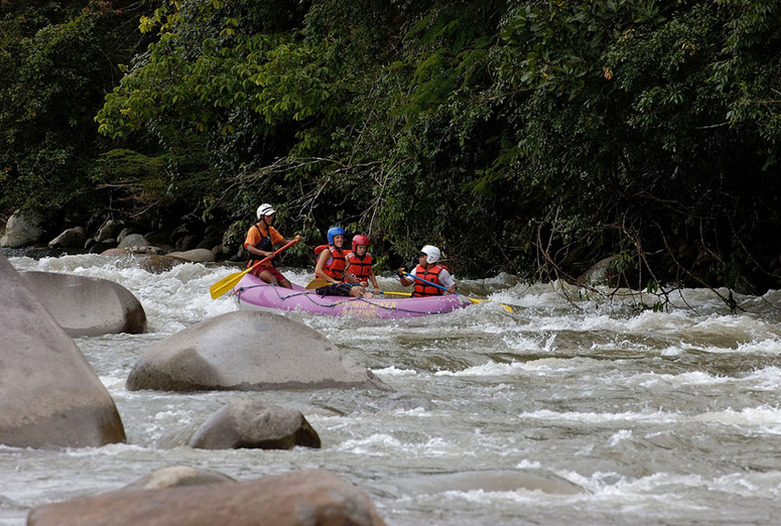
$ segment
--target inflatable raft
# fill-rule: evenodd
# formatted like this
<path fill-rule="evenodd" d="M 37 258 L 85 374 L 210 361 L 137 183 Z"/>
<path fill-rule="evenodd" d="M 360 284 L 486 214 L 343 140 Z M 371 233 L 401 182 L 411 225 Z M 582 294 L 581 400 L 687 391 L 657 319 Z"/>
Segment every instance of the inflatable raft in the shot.
<path fill-rule="evenodd" d="M 293 290 L 269 284 L 250 274 L 246 274 L 234 289 L 233 293 L 242 308 L 271 309 L 289 311 L 299 311 L 317 314 L 383 319 L 392 319 L 423 316 L 448 312 L 471 305 L 469 298 L 459 295 L 447 295 L 415 298 L 378 295 L 373 298 L 356 298 L 332 296 L 320 296 L 315 291 L 293 284 Z"/>

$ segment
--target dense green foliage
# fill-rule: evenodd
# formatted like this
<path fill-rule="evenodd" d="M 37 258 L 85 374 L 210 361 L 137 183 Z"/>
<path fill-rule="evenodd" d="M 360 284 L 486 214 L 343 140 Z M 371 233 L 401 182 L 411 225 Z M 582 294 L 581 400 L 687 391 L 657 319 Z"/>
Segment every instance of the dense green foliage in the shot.
<path fill-rule="evenodd" d="M 5 13 L 0 74 L 19 80 L 0 89 L 1 114 L 5 171 L 1 208 L 41 205 L 40 189 L 74 171 L 91 177 L 65 183 L 71 191 L 46 205 L 67 209 L 96 186 L 112 189 L 136 215 L 178 202 L 171 224 L 193 217 L 242 231 L 262 200 L 279 205 L 286 232 L 303 231 L 314 244 L 331 223 L 371 235 L 384 262 L 395 266 L 426 242 L 442 246 L 459 275 L 485 275 L 505 270 L 543 279 L 574 276 L 599 259 L 614 254 L 635 285 L 666 283 L 722 285 L 747 291 L 779 286 L 778 201 L 779 85 L 781 81 L 781 6 L 774 2 L 741 0 L 454 1 L 294 0 L 164 0 L 150 4 L 139 26 L 151 43 L 139 53 L 125 54 L 126 71 L 100 109 L 75 97 L 86 85 L 94 95 L 112 78 L 90 50 L 105 48 L 118 23 L 93 6 L 83 12 L 60 7 L 58 26 L 29 27 Z M 104 141 L 90 141 L 90 148 L 67 149 L 57 138 L 93 137 L 89 119 L 95 114 Z M 55 42 L 70 54 L 66 62 L 50 62 Z M 89 170 L 73 169 L 75 162 L 89 164 Z M 112 46 L 119 56 L 129 46 Z M 66 94 L 68 106 L 55 106 Z M 88 211 L 96 202 L 78 204 Z"/>
<path fill-rule="evenodd" d="M 117 62 L 135 49 L 140 37 L 131 21 L 136 16 L 122 11 L 121 6 L 98 0 L 87 2 L 40 1 L 4 1 L 0 7 L 0 79 L 0 195 L 0 210 L 6 213 L 16 207 L 43 208 L 50 220 L 61 220 L 68 210 L 78 214 L 98 206 L 94 199 L 94 187 L 89 176 L 92 160 L 110 145 L 99 136 L 93 119 L 105 96 L 121 78 Z"/>

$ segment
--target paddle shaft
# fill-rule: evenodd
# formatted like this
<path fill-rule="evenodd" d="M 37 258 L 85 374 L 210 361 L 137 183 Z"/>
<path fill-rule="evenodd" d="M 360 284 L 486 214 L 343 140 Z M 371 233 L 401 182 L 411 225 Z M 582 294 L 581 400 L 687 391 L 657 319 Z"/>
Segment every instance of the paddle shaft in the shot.
<path fill-rule="evenodd" d="M 444 291 L 449 292 L 447 288 L 441 285 L 437 284 L 425 279 L 409 273 L 405 272 L 404 271 L 403 275 L 420 281 L 440 289 Z M 457 292 L 454 293 L 458 295 L 464 295 Z M 469 299 L 474 301 L 471 297 Z"/>
<path fill-rule="evenodd" d="M 295 239 L 290 242 L 282 247 L 273 252 L 272 254 L 259 261 L 246 270 L 247 273 L 255 269 L 256 267 L 269 262 L 270 260 L 281 252 L 300 241 L 300 239 Z"/>
<path fill-rule="evenodd" d="M 254 264 L 249 268 L 241 272 L 232 274 L 214 284 L 210 289 L 210 293 L 213 300 L 221 296 L 230 290 L 248 273 L 252 271 L 259 266 L 270 261 L 275 256 L 301 240 L 297 238 L 275 251 L 269 256 L 268 256 Z"/>
<path fill-rule="evenodd" d="M 449 290 L 443 286 L 437 284 L 432 282 L 416 276 L 409 273 L 404 272 L 403 275 L 413 278 L 443 290 L 446 291 Z M 486 300 L 473 298 L 457 292 L 454 293 L 457 295 L 463 296 L 467 298 L 473 303 L 479 303 L 483 301 L 492 301 L 490 300 Z M 499 303 L 509 312 L 513 312 L 512 308 L 508 305 L 503 304 Z"/>

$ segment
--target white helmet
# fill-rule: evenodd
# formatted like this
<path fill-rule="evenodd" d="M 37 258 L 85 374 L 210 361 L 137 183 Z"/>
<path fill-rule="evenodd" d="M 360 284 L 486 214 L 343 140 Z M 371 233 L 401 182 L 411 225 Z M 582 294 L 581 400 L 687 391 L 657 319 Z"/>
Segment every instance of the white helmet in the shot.
<path fill-rule="evenodd" d="M 269 203 L 264 203 L 258 207 L 257 212 L 257 218 L 259 219 L 264 216 L 269 215 L 275 214 L 275 210 Z"/>
<path fill-rule="evenodd" d="M 421 249 L 421 253 L 426 255 L 426 262 L 429 264 L 433 264 L 440 260 L 441 256 L 441 251 L 437 247 L 430 245 L 426 245 Z"/>

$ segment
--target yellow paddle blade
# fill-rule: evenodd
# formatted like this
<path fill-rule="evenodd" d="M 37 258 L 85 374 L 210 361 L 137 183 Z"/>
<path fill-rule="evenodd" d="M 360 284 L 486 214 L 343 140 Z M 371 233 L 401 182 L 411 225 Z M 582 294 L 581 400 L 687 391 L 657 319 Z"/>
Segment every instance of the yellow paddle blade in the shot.
<path fill-rule="evenodd" d="M 234 288 L 248 272 L 252 271 L 252 267 L 241 272 L 231 274 L 217 282 L 210 287 L 210 293 L 213 300 L 223 295 Z"/>
<path fill-rule="evenodd" d="M 316 279 L 307 284 L 306 289 L 316 289 L 321 287 L 326 286 L 332 285 L 333 284 L 321 278 L 316 278 Z"/>
<path fill-rule="evenodd" d="M 484 299 L 480 299 L 474 298 L 467 296 L 468 299 L 472 301 L 472 303 L 476 304 L 485 301 L 493 302 L 492 300 Z M 512 313 L 513 311 L 512 307 L 508 305 L 501 303 L 499 303 L 506 311 Z"/>

